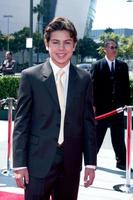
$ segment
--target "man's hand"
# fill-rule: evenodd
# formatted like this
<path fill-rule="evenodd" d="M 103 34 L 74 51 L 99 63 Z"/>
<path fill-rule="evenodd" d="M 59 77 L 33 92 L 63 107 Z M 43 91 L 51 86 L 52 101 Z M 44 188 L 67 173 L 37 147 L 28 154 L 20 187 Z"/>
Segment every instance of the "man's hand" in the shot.
<path fill-rule="evenodd" d="M 22 188 L 26 187 L 24 185 L 24 181 L 27 185 L 29 182 L 29 176 L 28 169 L 26 168 L 22 169 L 19 169 L 14 171 L 14 175 L 16 182 L 17 186 L 21 188 Z"/>
<path fill-rule="evenodd" d="M 88 186 L 92 185 L 93 182 L 95 177 L 95 169 L 91 168 L 87 168 L 86 166 L 84 174 L 84 186 L 86 187 L 90 187 Z"/>

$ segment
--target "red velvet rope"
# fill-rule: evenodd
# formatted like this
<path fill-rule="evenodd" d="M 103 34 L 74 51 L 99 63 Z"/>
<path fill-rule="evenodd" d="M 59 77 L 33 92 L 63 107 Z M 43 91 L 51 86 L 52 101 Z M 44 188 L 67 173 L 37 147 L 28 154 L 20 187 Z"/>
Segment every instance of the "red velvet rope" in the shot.
<path fill-rule="evenodd" d="M 123 112 L 124 108 L 120 107 L 120 108 L 114 110 L 104 114 L 100 115 L 101 116 L 96 116 L 95 118 L 96 120 L 100 120 L 106 118 L 110 116 L 116 115 L 118 113 Z"/>

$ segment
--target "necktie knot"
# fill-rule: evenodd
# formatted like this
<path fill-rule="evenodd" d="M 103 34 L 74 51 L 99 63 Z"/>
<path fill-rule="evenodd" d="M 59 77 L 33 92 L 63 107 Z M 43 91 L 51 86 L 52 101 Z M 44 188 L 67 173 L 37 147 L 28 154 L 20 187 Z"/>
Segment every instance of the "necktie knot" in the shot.
<path fill-rule="evenodd" d="M 61 80 L 61 79 L 65 72 L 64 73 L 64 69 L 63 71 L 62 69 L 58 71 L 57 74 L 57 81 L 60 80 Z"/>

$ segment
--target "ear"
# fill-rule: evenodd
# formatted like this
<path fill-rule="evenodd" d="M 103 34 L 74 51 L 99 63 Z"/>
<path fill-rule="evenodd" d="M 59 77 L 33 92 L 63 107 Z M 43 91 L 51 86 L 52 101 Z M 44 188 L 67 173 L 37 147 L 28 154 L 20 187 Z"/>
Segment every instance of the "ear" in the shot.
<path fill-rule="evenodd" d="M 73 51 L 75 51 L 77 44 L 77 43 L 78 42 L 74 43 Z"/>
<path fill-rule="evenodd" d="M 103 53 L 106 54 L 106 48 L 103 48 Z"/>
<path fill-rule="evenodd" d="M 49 51 L 48 45 L 47 47 L 46 45 L 46 50 Z"/>
<path fill-rule="evenodd" d="M 49 51 L 49 49 L 48 44 L 46 40 L 44 40 L 46 50 Z"/>

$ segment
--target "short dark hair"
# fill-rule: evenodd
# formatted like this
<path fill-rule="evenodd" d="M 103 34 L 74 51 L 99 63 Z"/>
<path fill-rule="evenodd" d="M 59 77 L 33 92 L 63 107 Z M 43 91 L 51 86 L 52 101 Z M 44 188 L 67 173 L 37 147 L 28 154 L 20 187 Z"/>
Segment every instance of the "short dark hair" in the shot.
<path fill-rule="evenodd" d="M 105 39 L 104 46 L 106 48 L 110 42 L 114 42 L 118 47 L 118 44 L 116 40 L 112 39 L 107 39 L 106 41 Z"/>
<path fill-rule="evenodd" d="M 56 31 L 60 31 L 65 30 L 69 32 L 70 33 L 70 37 L 73 38 L 73 39 L 76 44 L 77 40 L 77 33 L 76 29 L 74 25 L 69 19 L 61 17 L 55 17 L 46 27 L 44 31 L 44 40 L 45 38 L 46 42 L 49 42 L 50 38 L 52 32 Z"/>

